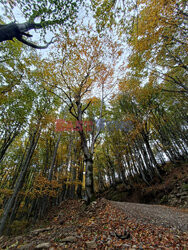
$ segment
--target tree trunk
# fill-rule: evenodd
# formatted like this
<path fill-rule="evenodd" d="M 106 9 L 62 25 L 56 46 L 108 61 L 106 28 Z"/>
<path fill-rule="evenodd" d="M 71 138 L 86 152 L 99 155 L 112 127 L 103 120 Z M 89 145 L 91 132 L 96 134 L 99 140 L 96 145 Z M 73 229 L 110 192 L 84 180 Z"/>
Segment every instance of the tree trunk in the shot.
<path fill-rule="evenodd" d="M 106 189 L 105 188 L 104 182 L 100 169 L 98 169 L 98 188 L 99 190 L 97 191 L 102 192 Z"/>
<path fill-rule="evenodd" d="M 13 40 L 13 38 L 15 38 L 21 42 L 33 48 L 38 49 L 44 49 L 48 47 L 52 42 L 52 40 L 44 46 L 39 46 L 32 43 L 24 39 L 23 36 L 30 37 L 32 37 L 33 36 L 27 33 L 26 32 L 33 29 L 39 29 L 44 28 L 44 22 L 42 26 L 40 23 L 24 22 L 26 23 L 18 23 L 20 24 L 12 23 L 0 25 L 0 42 L 6 41 L 9 40 Z M 47 27 L 47 22 L 46 25 Z"/>
<path fill-rule="evenodd" d="M 70 198 L 73 199 L 75 199 L 76 195 L 75 192 L 75 188 L 76 174 L 76 169 L 75 162 L 72 162 L 71 169 L 71 178 L 72 176 L 71 183 Z"/>
<path fill-rule="evenodd" d="M 14 140 L 19 133 L 17 130 L 16 132 L 14 132 L 12 136 L 10 134 L 9 138 L 5 139 L 4 143 L 3 144 L 0 149 L 0 164 L 1 162 L 2 161 L 7 150 Z"/>
<path fill-rule="evenodd" d="M 93 145 L 91 146 L 92 150 L 89 150 L 89 147 L 88 147 L 85 133 L 84 133 L 82 125 L 81 125 L 81 129 L 79 131 L 80 136 L 81 140 L 82 149 L 84 154 L 84 160 L 86 165 L 85 184 L 87 200 L 88 205 L 92 199 L 94 195 L 93 176 L 93 150 L 94 140 L 92 143 Z M 80 123 L 81 124 L 82 124 L 82 116 L 81 103 L 79 102 L 77 102 L 78 120 Z"/>
<path fill-rule="evenodd" d="M 81 160 L 79 166 L 80 166 L 78 170 L 78 180 L 82 183 L 83 181 L 83 171 L 84 165 L 83 160 Z M 81 199 L 82 197 L 82 184 L 79 184 L 78 183 L 77 190 L 77 197 Z"/>
<path fill-rule="evenodd" d="M 38 140 L 40 136 L 40 129 L 38 132 L 38 127 L 33 134 L 32 138 L 31 139 L 29 150 L 28 150 L 26 158 L 22 166 L 21 172 L 15 185 L 14 191 L 11 197 L 8 201 L 5 207 L 4 212 L 1 219 L 0 224 L 0 236 L 3 233 L 8 216 L 11 209 L 14 205 L 15 200 L 21 188 L 22 188 L 26 173 L 31 160 L 33 154 L 38 142 Z"/>
<path fill-rule="evenodd" d="M 87 158 L 85 159 L 86 165 L 85 185 L 87 198 L 87 201 L 89 204 L 92 199 L 94 195 L 93 176 L 93 162 L 92 158 Z"/>
<path fill-rule="evenodd" d="M 54 149 L 52 160 L 49 173 L 48 180 L 51 181 L 53 176 L 53 171 L 55 163 L 57 153 L 58 147 L 61 139 L 61 135 L 60 133 Z"/>
<path fill-rule="evenodd" d="M 162 180 L 162 178 L 160 174 L 158 169 L 159 167 L 154 155 L 152 150 L 150 146 L 148 138 L 145 132 L 142 133 L 142 134 L 147 150 L 152 162 L 153 162 L 155 168 L 154 168 L 156 173 L 161 180 Z"/>
<path fill-rule="evenodd" d="M 37 28 L 41 28 L 43 27 L 39 24 L 37 24 L 26 22 L 25 23 L 15 24 L 17 23 L 12 23 L 0 25 L 0 42 L 6 41 L 9 40 L 13 40 L 13 38 L 20 38 L 23 37 L 21 36 L 26 34 L 24 33 L 32 29 Z"/>

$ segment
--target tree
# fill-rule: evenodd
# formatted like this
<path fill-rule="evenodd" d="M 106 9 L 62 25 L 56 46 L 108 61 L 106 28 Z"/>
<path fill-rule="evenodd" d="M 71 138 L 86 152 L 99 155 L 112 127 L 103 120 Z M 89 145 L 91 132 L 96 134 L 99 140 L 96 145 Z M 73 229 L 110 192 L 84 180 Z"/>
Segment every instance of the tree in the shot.
<path fill-rule="evenodd" d="M 31 90 L 28 83 L 26 79 L 28 77 L 30 70 L 28 70 L 32 63 L 31 62 L 23 52 L 23 46 L 18 42 L 16 42 L 13 47 L 11 42 L 7 42 L 6 44 L 2 45 L 2 60 L 0 66 L 0 77 L 1 81 L 0 86 L 0 94 L 1 98 L 0 103 L 0 122 L 1 126 L 0 133 L 0 164 L 6 152 L 16 137 L 22 131 L 24 123 L 26 124 L 28 115 L 31 111 L 32 107 L 32 100 L 35 96 L 34 91 Z M 27 98 L 24 96 L 26 94 Z M 14 97 L 17 96 L 17 98 Z"/>
<path fill-rule="evenodd" d="M 78 11 L 82 0 L 77 1 L 73 0 L 61 1 L 38 1 L 37 0 L 29 2 L 26 0 L 21 0 L 17 1 L 11 1 L 4 3 L 3 1 L 4 8 L 8 14 L 12 14 L 12 10 L 16 7 L 18 7 L 26 19 L 26 22 L 22 23 L 18 23 L 14 22 L 7 24 L 0 24 L 0 42 L 11 40 L 15 38 L 21 42 L 31 47 L 39 49 L 46 48 L 52 43 L 52 39 L 46 46 L 39 46 L 32 43 L 24 39 L 23 36 L 32 37 L 32 35 L 26 33 L 31 30 L 43 30 L 43 34 L 48 29 L 54 30 L 57 25 L 61 25 L 66 32 L 66 28 L 72 27 L 78 14 Z M 40 20 L 39 22 L 35 22 L 36 18 Z"/>
<path fill-rule="evenodd" d="M 86 190 L 88 202 L 91 200 L 94 193 L 93 180 L 93 164 L 94 146 L 99 134 L 95 127 L 88 123 L 92 121 L 84 121 L 85 113 L 92 102 L 92 98 L 88 103 L 84 101 L 90 97 L 94 97 L 92 91 L 95 91 L 95 88 L 100 88 L 102 97 L 99 115 L 99 119 L 101 117 L 102 113 L 104 98 L 104 89 L 112 83 L 113 70 L 113 66 L 118 57 L 120 56 L 118 44 L 112 42 L 104 38 L 100 40 L 97 35 L 90 33 L 90 30 L 83 29 L 79 31 L 79 35 L 73 34 L 69 34 L 66 39 L 59 41 L 59 50 L 54 56 L 54 60 L 50 63 L 56 73 L 54 74 L 43 77 L 45 83 L 45 87 L 50 91 L 52 91 L 62 99 L 63 103 L 66 103 L 69 111 L 76 121 L 76 129 L 80 136 L 82 148 L 84 155 L 84 159 L 86 166 Z M 107 59 L 111 56 L 110 65 Z M 92 138 L 89 145 L 88 138 Z M 104 59 L 106 55 L 106 62 Z M 89 128 L 91 132 L 88 131 Z"/>
<path fill-rule="evenodd" d="M 22 80 L 23 82 L 21 86 L 13 85 L 11 89 L 8 89 L 5 93 L 5 97 L 1 104 L 1 117 L 0 121 L 1 125 L 0 138 L 0 162 L 3 157 L 1 164 L 2 168 L 6 173 L 6 168 L 7 162 L 14 162 L 13 167 L 10 164 L 10 172 L 8 188 L 11 190 L 11 196 L 9 199 L 5 199 L 4 203 L 5 203 L 3 214 L 0 223 L 0 233 L 2 233 L 9 216 L 10 221 L 14 218 L 16 213 L 23 198 L 18 197 L 20 192 L 26 184 L 25 183 L 26 178 L 29 178 L 29 185 L 32 181 L 32 178 L 28 177 L 31 171 L 29 167 L 32 163 L 36 148 L 43 128 L 47 127 L 48 116 L 53 110 L 56 97 L 48 94 L 49 93 L 39 86 L 40 80 L 37 69 L 34 63 L 32 64 L 32 70 L 27 70 L 28 62 L 31 59 L 24 58 L 27 63 L 25 64 L 17 64 L 16 60 L 6 62 L 1 64 L 9 67 L 1 68 L 3 83 L 6 86 L 15 76 L 19 72 L 14 72 L 14 67 L 24 71 Z M 16 152 L 12 147 L 16 146 L 17 150 L 23 147 L 23 150 L 18 150 L 18 152 L 23 155 L 15 157 Z M 52 162 L 51 168 L 53 168 L 54 162 Z M 18 147 L 16 142 L 20 142 Z M 24 146 L 21 146 L 26 142 Z"/>
<path fill-rule="evenodd" d="M 119 34 L 126 38 L 128 45 L 131 50 L 129 58 L 129 72 L 134 75 L 140 78 L 142 77 L 143 81 L 147 82 L 149 76 L 155 75 L 163 90 L 166 91 L 187 95 L 188 89 L 186 85 L 188 69 L 187 66 L 187 24 L 186 1 L 182 0 L 178 1 L 174 0 L 167 1 L 163 0 L 155 1 L 141 0 L 137 1 L 123 0 L 117 0 L 98 1 L 92 0 L 91 2 L 98 31 L 103 32 L 107 28 L 116 29 Z"/>
<path fill-rule="evenodd" d="M 21 166 L 21 171 L 18 178 L 14 188 L 14 191 L 11 197 L 8 201 L 4 210 L 4 212 L 0 221 L 0 234 L 2 234 L 5 226 L 6 221 L 8 217 L 10 211 L 14 204 L 19 191 L 22 188 L 27 171 L 29 165 L 35 149 L 37 145 L 40 134 L 40 130 L 39 125 L 40 127 L 40 121 L 38 121 L 36 127 L 36 128 L 31 136 L 30 140 L 30 144 L 25 158 Z"/>
<path fill-rule="evenodd" d="M 132 49 L 129 59 L 129 66 L 132 73 L 146 80 L 151 76 L 156 76 L 159 83 L 163 83 L 161 85 L 163 89 L 178 93 L 188 93 L 188 89 L 186 85 L 187 74 L 188 70 L 187 65 L 187 56 L 186 52 L 187 48 L 186 35 L 187 31 L 186 16 L 186 5 L 185 1 L 162 1 L 138 1 L 137 12 L 137 20 L 134 24 L 133 28 L 130 30 L 128 42 Z"/>

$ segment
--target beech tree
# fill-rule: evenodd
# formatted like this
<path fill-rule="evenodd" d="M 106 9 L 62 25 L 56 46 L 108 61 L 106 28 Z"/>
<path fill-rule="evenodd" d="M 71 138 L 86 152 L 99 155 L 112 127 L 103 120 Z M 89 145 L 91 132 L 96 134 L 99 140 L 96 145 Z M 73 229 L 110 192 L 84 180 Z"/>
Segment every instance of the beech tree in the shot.
<path fill-rule="evenodd" d="M 83 29 L 79 31 L 80 35 L 73 34 L 69 34 L 66 39 L 60 38 L 59 45 L 59 49 L 57 53 L 54 53 L 54 61 L 47 64 L 54 68 L 55 74 L 43 76 L 46 88 L 50 91 L 52 91 L 62 99 L 63 103 L 66 103 L 70 113 L 76 120 L 77 130 L 80 136 L 86 169 L 86 190 L 88 202 L 91 200 L 94 193 L 93 180 L 93 165 L 94 145 L 99 135 L 99 131 L 96 131 L 95 127 L 86 122 L 84 126 L 84 120 L 85 114 L 92 101 L 92 98 L 89 102 L 85 103 L 86 99 L 93 97 L 93 90 L 94 92 L 96 87 L 101 89 L 101 104 L 99 118 L 101 117 L 102 113 L 104 98 L 104 89 L 106 90 L 107 86 L 112 85 L 113 66 L 117 59 L 121 54 L 118 44 L 112 42 L 104 38 L 100 40 L 96 34 L 90 34 L 90 30 Z M 104 60 L 105 55 L 108 59 L 111 55 L 111 64 Z M 89 144 L 88 142 L 88 137 L 93 138 Z M 88 127 L 91 129 L 91 132 L 87 131 Z"/>
<path fill-rule="evenodd" d="M 107 28 L 112 29 L 112 28 L 116 29 L 120 36 L 124 36 L 131 51 L 129 58 L 129 72 L 137 77 L 143 78 L 143 81 L 147 81 L 147 77 L 155 75 L 163 90 L 164 91 L 175 92 L 185 96 L 188 92 L 187 83 L 187 75 L 188 71 L 187 64 L 187 24 L 186 1 L 182 0 L 178 1 L 174 0 L 167 1 L 163 0 L 156 1 L 141 0 L 137 1 L 123 0 L 117 0 L 97 1 L 93 0 L 91 1 L 96 21 L 96 25 L 99 32 L 103 32 Z"/>
<path fill-rule="evenodd" d="M 16 60 L 12 61 L 9 60 L 1 65 L 1 76 L 3 80 L 4 87 L 2 92 L 1 109 L 1 117 L 0 121 L 1 127 L 0 136 L 0 162 L 3 171 L 7 172 L 6 167 L 6 162 L 9 162 L 9 158 L 11 154 L 8 149 L 12 147 L 12 144 L 16 145 L 18 149 L 17 142 L 19 141 L 23 142 L 28 140 L 22 153 L 19 151 L 22 155 L 17 158 L 15 162 L 10 180 L 7 185 L 11 193 L 10 199 L 5 199 L 3 206 L 4 210 L 0 222 L 0 235 L 4 230 L 5 225 L 9 217 L 9 222 L 14 218 L 17 211 L 22 200 L 18 196 L 24 185 L 27 176 L 30 171 L 29 168 L 40 137 L 41 131 L 46 125 L 47 112 L 49 114 L 53 108 L 54 98 L 50 98 L 43 89 L 38 85 L 36 69 L 32 63 L 33 69 L 29 71 L 27 71 L 28 62 L 26 56 L 23 60 L 27 60 L 26 64 L 21 63 L 17 64 Z M 19 87 L 19 82 L 15 84 L 14 80 L 19 72 L 14 72 L 13 68 L 18 68 L 22 74 L 22 83 Z M 10 85 L 11 89 L 6 87 Z M 13 82 L 13 85 L 9 84 Z"/>
<path fill-rule="evenodd" d="M 2 45 L 1 50 L 2 59 L 0 65 L 0 81 L 1 79 L 0 88 L 0 123 L 1 127 L 0 132 L 0 164 L 8 149 L 16 137 L 21 132 L 24 125 L 27 121 L 27 115 L 31 112 L 32 100 L 34 96 L 34 92 L 29 88 L 26 78 L 29 77 L 29 68 L 32 64 L 28 57 L 22 53 L 24 51 L 23 46 L 19 42 L 15 42 L 14 47 L 11 42 L 6 42 L 8 43 Z M 24 96 L 27 92 L 27 98 Z M 16 94 L 17 98 L 14 98 Z"/>
<path fill-rule="evenodd" d="M 0 42 L 11 40 L 14 38 L 27 45 L 34 48 L 39 49 L 47 48 L 49 44 L 50 44 L 54 41 L 52 40 L 44 46 L 40 46 L 36 45 L 29 41 L 25 40 L 24 36 L 27 38 L 33 36 L 26 32 L 33 30 L 40 30 L 44 33 L 48 30 L 46 29 L 54 30 L 57 25 L 63 26 L 64 31 L 73 26 L 77 17 L 80 5 L 82 2 L 82 0 L 77 1 L 73 0 L 62 1 L 53 1 L 47 0 L 39 1 L 35 0 L 30 2 L 26 0 L 19 0 L 17 1 L 3 1 L 2 4 L 5 10 L 5 12 L 13 17 L 12 13 L 16 7 L 20 9 L 26 20 L 25 22 L 19 23 L 15 21 L 7 24 L 4 23 L 0 25 Z"/>

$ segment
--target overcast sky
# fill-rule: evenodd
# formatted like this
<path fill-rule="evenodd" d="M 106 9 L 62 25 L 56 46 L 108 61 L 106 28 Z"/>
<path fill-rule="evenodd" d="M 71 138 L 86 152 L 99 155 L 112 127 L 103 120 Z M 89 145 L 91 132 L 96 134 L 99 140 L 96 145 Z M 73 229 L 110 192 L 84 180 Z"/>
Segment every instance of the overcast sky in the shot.
<path fill-rule="evenodd" d="M 20 10 L 16 7 L 12 9 L 12 8 L 8 7 L 8 13 L 5 9 L 1 2 L 0 4 L 0 15 L 4 22 L 7 23 L 14 21 L 21 23 L 26 21 L 23 15 Z M 125 39 L 123 37 L 119 42 L 122 44 L 123 52 L 122 56 L 117 66 L 117 71 L 115 75 L 113 85 L 114 83 L 114 88 L 109 92 L 110 94 L 108 97 L 109 100 L 111 95 L 112 94 L 118 90 L 118 79 L 122 78 L 124 74 L 124 72 L 119 72 L 118 67 L 122 64 L 126 66 L 127 58 L 128 54 L 129 56 L 129 51 L 126 45 Z M 85 11 L 83 10 L 85 9 L 81 9 L 79 15 L 78 14 L 79 17 L 77 23 L 82 23 L 87 26 L 90 22 L 90 24 L 94 24 L 95 22 L 93 18 L 92 19 L 92 14 L 89 14 L 89 16 L 87 16 Z M 33 36 L 31 39 L 31 41 L 39 45 L 44 45 L 44 39 L 43 41 L 39 33 L 40 32 L 34 31 L 36 30 L 32 30 L 28 32 Z M 38 51 L 42 56 L 42 57 L 47 58 L 49 57 L 49 52 L 52 51 L 53 46 L 51 44 L 47 49 Z M 46 41 L 49 42 L 54 35 L 52 32 L 48 31 L 45 37 Z M 112 33 L 110 35 L 112 40 L 114 41 L 118 41 L 119 37 Z M 98 97 L 99 90 L 98 89 L 94 90 L 94 91 Z M 10 19 L 10 15 L 11 13 L 11 17 Z"/>

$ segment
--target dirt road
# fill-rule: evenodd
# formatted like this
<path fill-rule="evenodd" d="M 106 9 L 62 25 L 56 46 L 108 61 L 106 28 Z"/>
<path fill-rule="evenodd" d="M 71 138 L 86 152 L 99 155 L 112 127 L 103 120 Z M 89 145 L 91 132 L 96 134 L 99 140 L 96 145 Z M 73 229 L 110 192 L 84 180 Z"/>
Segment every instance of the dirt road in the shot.
<path fill-rule="evenodd" d="M 152 205 L 133 203 L 122 202 L 118 202 L 110 201 L 112 205 L 124 211 L 127 218 L 136 219 L 138 223 L 139 222 L 152 224 L 165 227 L 168 227 L 182 231 L 187 231 L 188 229 L 188 209 L 179 209 L 171 207 L 164 206 L 158 205 Z"/>

